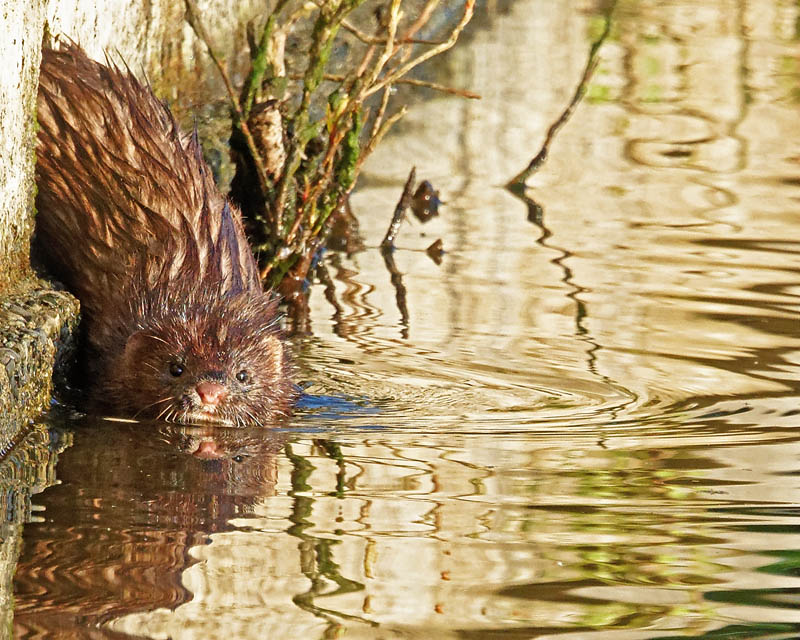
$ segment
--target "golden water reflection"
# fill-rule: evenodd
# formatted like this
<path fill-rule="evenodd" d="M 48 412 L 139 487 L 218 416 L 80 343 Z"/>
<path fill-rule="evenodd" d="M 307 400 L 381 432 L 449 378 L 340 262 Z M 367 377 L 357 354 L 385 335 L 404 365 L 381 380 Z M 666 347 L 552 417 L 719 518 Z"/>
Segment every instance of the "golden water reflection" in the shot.
<path fill-rule="evenodd" d="M 485 365 L 514 370 L 521 386 L 549 373 L 565 380 L 550 390 L 569 393 L 588 376 L 591 382 L 627 395 L 626 409 L 680 402 L 689 397 L 729 394 L 784 394 L 793 387 L 773 370 L 789 366 L 799 343 L 790 326 L 795 317 L 798 252 L 792 242 L 797 201 L 796 102 L 788 91 L 784 60 L 797 58 L 793 9 L 780 2 L 621 3 L 589 96 L 556 139 L 545 167 L 531 179 L 530 195 L 544 210 L 541 229 L 527 223 L 525 206 L 499 187 L 535 154 L 548 124 L 557 117 L 579 78 L 596 14 L 579 12 L 577 3 L 516 2 L 471 41 L 442 72 L 483 94 L 481 102 L 435 99 L 413 108 L 406 135 L 394 137 L 375 153 L 366 177 L 368 186 L 353 198 L 367 237 L 375 245 L 386 226 L 386 217 L 371 213 L 390 210 L 410 164 L 442 190 L 446 214 L 425 226 L 406 229 L 397 258 L 408 292 L 408 340 L 402 339 L 392 292 L 378 255 L 358 255 L 354 262 L 358 276 L 345 281 L 345 339 L 336 345 L 358 363 L 377 350 L 396 361 L 396 346 L 417 348 L 425 386 L 451 385 L 445 360 L 470 380 Z M 440 270 L 421 251 L 434 237 L 442 237 L 447 254 Z M 324 298 L 315 300 L 320 319 L 331 315 Z M 568 413 L 587 404 L 582 397 L 566 404 Z M 317 322 L 317 335 L 326 336 L 326 323 Z M 374 368 L 386 372 L 382 359 Z"/>
<path fill-rule="evenodd" d="M 413 103 L 404 124 L 375 152 L 353 201 L 367 249 L 353 256 L 326 255 L 339 310 L 316 284 L 311 297 L 313 335 L 297 340 L 298 363 L 310 397 L 289 427 L 275 433 L 197 432 L 160 425 L 75 425 L 75 443 L 58 461 L 59 484 L 39 497 L 46 519 L 26 525 L 15 585 L 15 631 L 20 635 L 56 628 L 155 638 L 457 638 L 610 637 L 626 639 L 719 633 L 747 637 L 791 637 L 800 634 L 800 571 L 799 304 L 800 298 L 798 82 L 800 78 L 800 6 L 786 0 L 620 1 L 587 98 L 559 134 L 521 201 L 500 186 L 526 166 L 574 90 L 607 2 L 519 0 L 483 4 L 469 37 L 430 75 L 483 94 L 481 102 L 436 95 Z M 406 223 L 394 255 L 408 295 L 402 312 L 378 247 L 411 165 L 442 192 L 442 214 L 425 225 Z M 423 251 L 439 237 L 447 250 L 439 267 Z M 225 456 L 212 460 L 193 455 L 211 440 Z M 538 205 L 536 225 L 528 221 L 530 201 Z"/>
<path fill-rule="evenodd" d="M 75 432 L 75 445 L 60 455 L 61 484 L 43 495 L 45 522 L 25 530 L 25 547 L 17 569 L 15 627 L 19 637 L 48 629 L 70 630 L 76 637 L 92 628 L 153 638 L 235 637 L 239 638 L 360 637 L 530 637 L 596 630 L 627 632 L 648 628 L 664 633 L 710 630 L 730 621 L 800 623 L 796 609 L 777 609 L 734 596 L 748 590 L 775 590 L 774 601 L 794 598 L 797 535 L 800 441 L 794 432 L 757 428 L 728 437 L 725 445 L 692 429 L 651 440 L 621 434 L 604 439 L 565 432 L 550 437 L 369 433 L 321 437 L 227 432 L 216 436 L 222 448 L 249 452 L 246 459 L 203 460 L 192 455 L 191 433 L 176 427 L 87 423 Z M 254 482 L 228 483 L 235 466 L 243 465 Z M 142 464 L 126 464 L 122 451 L 135 451 Z M 773 572 L 753 573 L 781 562 L 788 566 Z M 708 422 L 724 429 L 724 418 Z"/>

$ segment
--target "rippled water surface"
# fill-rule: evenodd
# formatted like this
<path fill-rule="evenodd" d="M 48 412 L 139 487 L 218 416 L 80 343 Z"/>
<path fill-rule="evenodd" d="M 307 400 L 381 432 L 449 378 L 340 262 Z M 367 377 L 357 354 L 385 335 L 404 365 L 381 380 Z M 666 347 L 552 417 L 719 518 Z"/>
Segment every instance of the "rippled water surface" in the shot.
<path fill-rule="evenodd" d="M 121 638 L 531 638 L 798 637 L 800 629 L 800 5 L 788 0 L 620 1 L 587 96 L 560 132 L 522 199 L 501 187 L 530 161 L 577 86 L 592 41 L 603 29 L 603 3 L 519 0 L 480 6 L 469 36 L 427 78 L 478 91 L 480 102 L 435 94 L 412 103 L 407 117 L 372 158 L 352 202 L 368 249 L 352 256 L 326 255 L 336 303 L 319 283 L 312 289 L 312 334 L 294 341 L 307 396 L 290 426 L 272 432 L 189 428 L 57 416 L 33 428 L 0 469 L 20 489 L 5 496 L 3 626 L 18 636 Z M 442 192 L 442 215 L 427 224 L 406 223 L 393 256 L 403 278 L 392 279 L 377 248 L 411 165 Z M 438 267 L 424 250 L 440 237 L 446 251 Z M 191 454 L 210 442 L 223 456 L 209 461 Z"/>

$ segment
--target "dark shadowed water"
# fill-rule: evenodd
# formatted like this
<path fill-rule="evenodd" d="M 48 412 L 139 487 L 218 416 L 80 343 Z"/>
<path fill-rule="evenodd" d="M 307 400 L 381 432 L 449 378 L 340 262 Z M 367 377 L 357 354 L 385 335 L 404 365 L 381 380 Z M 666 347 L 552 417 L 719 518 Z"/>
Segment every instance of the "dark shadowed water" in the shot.
<path fill-rule="evenodd" d="M 478 91 L 481 102 L 434 94 L 411 105 L 409 115 L 371 159 L 353 202 L 368 249 L 351 257 L 326 255 L 335 305 L 319 283 L 312 289 L 312 335 L 295 341 L 301 380 L 309 384 L 299 412 L 287 427 L 270 432 L 124 423 L 57 415 L 35 427 L 0 469 L 21 488 L 5 497 L 7 519 L 0 554 L 9 567 L 0 599 L 13 634 L 45 637 L 470 639 L 723 637 L 786 638 L 800 637 L 800 5 L 789 0 L 621 1 L 585 100 L 554 140 L 546 164 L 532 177 L 524 200 L 501 187 L 527 165 L 575 89 L 593 39 L 603 30 L 602 6 L 590 1 L 517 0 L 508 7 L 483 5 L 468 38 L 427 78 Z M 411 165 L 442 192 L 442 215 L 424 225 L 411 221 L 402 229 L 394 258 L 402 277 L 393 281 L 377 249 Z M 212 439 L 224 457 L 205 461 L 190 454 Z M 424 251 L 437 238 L 447 251 L 438 267 Z"/>

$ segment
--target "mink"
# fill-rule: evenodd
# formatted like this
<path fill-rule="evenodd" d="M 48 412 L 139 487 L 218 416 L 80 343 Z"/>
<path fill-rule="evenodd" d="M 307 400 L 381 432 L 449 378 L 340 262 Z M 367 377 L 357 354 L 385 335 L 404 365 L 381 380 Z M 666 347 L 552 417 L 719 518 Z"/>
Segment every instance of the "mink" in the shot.
<path fill-rule="evenodd" d="M 83 362 L 90 405 L 119 416 L 160 419 L 181 423 L 212 423 L 233 426 L 267 426 L 288 413 L 296 396 L 287 346 L 281 330 L 277 296 L 262 287 L 256 261 L 245 235 L 240 212 L 219 192 L 195 134 L 182 133 L 168 107 L 126 69 L 92 60 L 73 43 L 43 50 L 38 98 L 37 209 L 34 250 L 50 273 L 80 300 L 85 344 Z"/>

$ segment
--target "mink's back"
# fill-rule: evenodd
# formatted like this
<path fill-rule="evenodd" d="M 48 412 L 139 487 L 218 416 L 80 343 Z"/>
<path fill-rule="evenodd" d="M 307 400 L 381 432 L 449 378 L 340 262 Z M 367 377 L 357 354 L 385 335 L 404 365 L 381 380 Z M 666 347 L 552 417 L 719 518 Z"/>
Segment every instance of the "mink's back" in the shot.
<path fill-rule="evenodd" d="M 58 50 L 44 49 L 38 101 L 37 216 L 36 247 L 46 266 L 78 296 L 90 321 L 119 296 L 136 294 L 125 290 L 126 283 L 137 282 L 139 287 L 173 282 L 210 282 L 224 294 L 261 290 L 256 263 L 244 235 L 239 213 L 220 194 L 202 157 L 196 136 L 183 136 L 168 108 L 126 70 L 92 61 L 77 45 L 67 45 Z"/>

